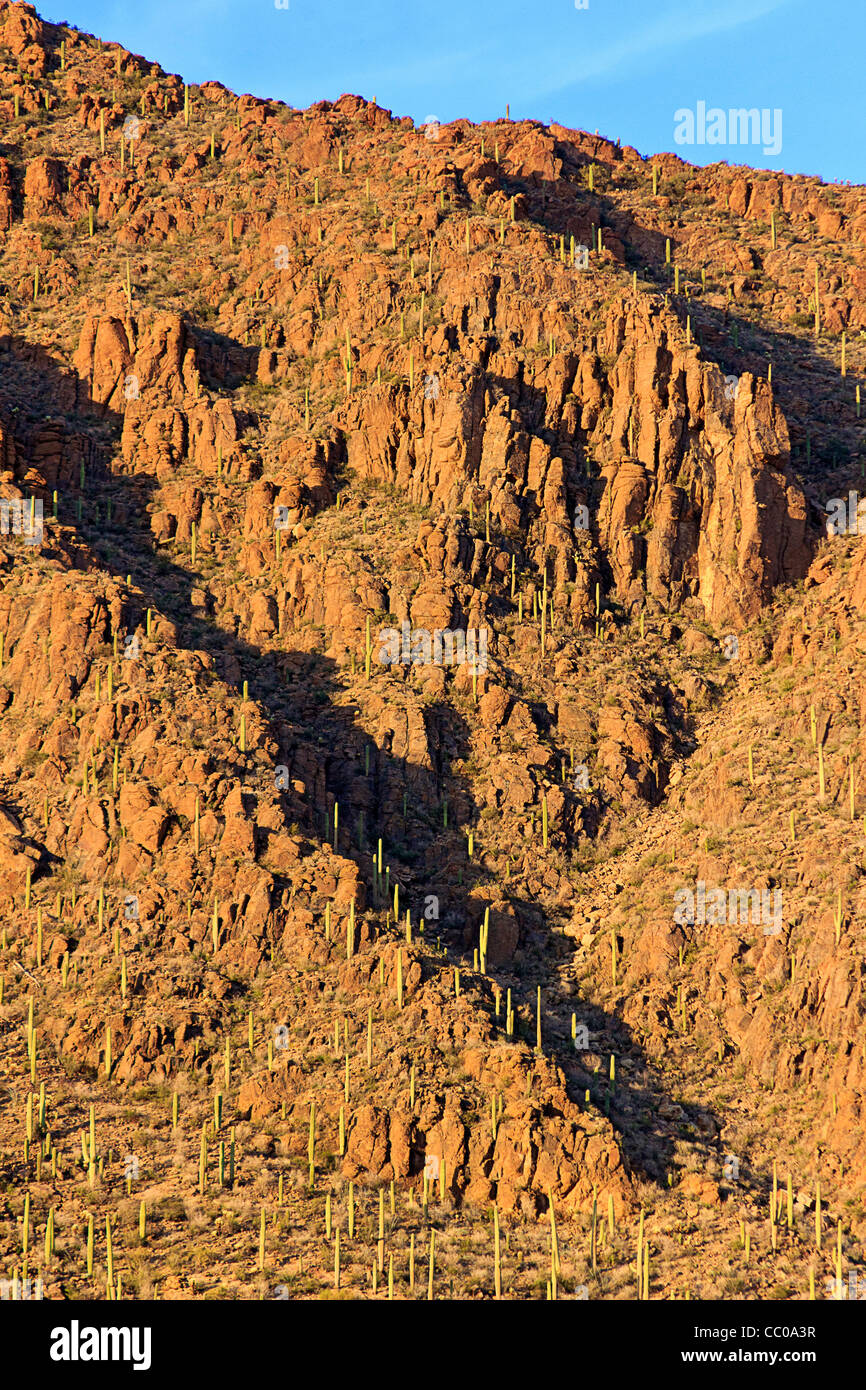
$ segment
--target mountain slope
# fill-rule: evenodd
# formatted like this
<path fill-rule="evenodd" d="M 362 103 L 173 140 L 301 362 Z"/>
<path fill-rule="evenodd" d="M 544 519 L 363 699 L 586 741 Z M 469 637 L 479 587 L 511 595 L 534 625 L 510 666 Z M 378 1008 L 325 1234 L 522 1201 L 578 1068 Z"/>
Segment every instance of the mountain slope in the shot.
<path fill-rule="evenodd" d="M 40 1268 L 50 1296 L 101 1297 L 108 1285 L 105 1220 L 117 1222 L 110 1276 L 138 1296 L 315 1296 L 333 1289 L 336 1227 L 350 1297 L 384 1291 L 390 1255 L 402 1297 L 437 1232 L 441 1296 L 493 1295 L 492 1204 L 506 1225 L 505 1296 L 543 1297 L 550 1279 L 549 1204 L 561 1225 L 552 1291 L 633 1297 L 639 1208 L 646 1214 L 651 1296 L 801 1296 L 835 1271 L 831 1234 L 815 1250 L 815 1183 L 841 1226 L 846 1269 L 862 1260 L 864 642 L 863 542 L 821 538 L 822 510 L 863 476 L 858 392 L 863 364 L 863 191 L 722 166 L 701 170 L 560 127 L 508 121 L 420 130 L 356 96 L 302 111 L 182 80 L 125 51 L 0 4 L 0 455 L 4 496 L 45 514 L 34 536 L 2 535 L 0 698 L 6 731 L 2 778 L 4 1155 L 7 1278 Z M 678 892 L 700 882 L 783 894 L 782 925 L 674 921 Z M 469 643 L 474 662 L 436 662 L 443 631 Z M 774 1159 L 793 1199 L 767 1219 Z M 87 1215 L 94 1215 L 98 1251 L 88 1273 Z M 41 1253 L 50 1212 L 56 1250 Z"/>

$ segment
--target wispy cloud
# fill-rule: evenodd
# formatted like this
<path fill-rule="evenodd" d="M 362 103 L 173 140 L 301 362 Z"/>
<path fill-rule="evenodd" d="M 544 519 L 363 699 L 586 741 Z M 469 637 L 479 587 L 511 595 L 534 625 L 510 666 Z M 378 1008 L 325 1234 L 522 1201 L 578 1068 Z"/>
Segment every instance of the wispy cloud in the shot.
<path fill-rule="evenodd" d="M 790 4 L 794 0 L 739 0 L 739 3 L 714 6 L 711 13 L 696 12 L 694 7 L 658 16 L 654 21 L 599 49 L 583 48 L 569 55 L 561 51 L 555 65 L 548 64 L 548 75 L 556 78 L 531 93 L 524 93 L 524 101 L 552 96 L 577 83 L 622 73 L 638 60 L 663 55 L 684 44 L 710 35 L 732 30 L 766 16 Z M 582 16 L 578 12 L 576 18 L 578 25 Z"/>

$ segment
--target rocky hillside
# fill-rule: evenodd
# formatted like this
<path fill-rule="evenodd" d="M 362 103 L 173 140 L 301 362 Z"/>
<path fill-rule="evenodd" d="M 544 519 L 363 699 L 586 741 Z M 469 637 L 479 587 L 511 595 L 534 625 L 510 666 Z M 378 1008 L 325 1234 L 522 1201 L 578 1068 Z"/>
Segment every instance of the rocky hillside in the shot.
<path fill-rule="evenodd" d="M 862 189 L 720 165 L 700 169 L 576 130 L 512 120 L 418 128 L 357 95 L 299 110 L 209 84 L 190 88 L 149 60 L 0 0 L 0 922 L 0 1271 L 14 1292 L 39 1278 L 47 1298 L 471 1297 L 820 1298 L 865 1273 L 866 523 L 855 514 L 865 469 L 860 397 L 866 363 L 866 198 Z"/>

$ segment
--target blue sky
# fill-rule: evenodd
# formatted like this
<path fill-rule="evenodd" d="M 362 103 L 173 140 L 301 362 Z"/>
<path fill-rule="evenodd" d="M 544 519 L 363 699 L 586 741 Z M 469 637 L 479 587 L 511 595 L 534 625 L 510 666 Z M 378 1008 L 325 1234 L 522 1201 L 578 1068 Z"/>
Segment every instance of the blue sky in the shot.
<path fill-rule="evenodd" d="M 588 8 L 577 10 L 575 0 L 335 0 L 259 0 L 144 0 L 137 4 L 97 0 L 35 0 L 44 18 L 69 22 L 144 55 L 191 82 L 217 79 L 233 89 L 302 105 L 354 91 L 420 123 L 433 114 L 443 123 L 461 115 L 477 121 L 510 114 L 590 129 L 637 147 L 643 154 L 671 150 L 698 164 L 718 160 L 866 183 L 866 120 L 862 100 L 862 57 L 866 26 L 865 0 L 588 0 Z M 781 110 L 781 152 L 766 156 L 763 145 L 675 145 L 675 112 L 696 109 L 701 101 L 708 107 Z"/>

